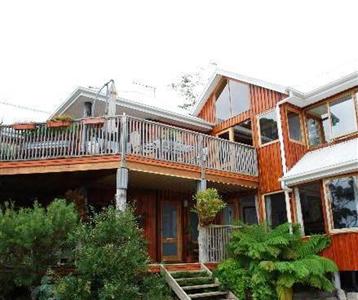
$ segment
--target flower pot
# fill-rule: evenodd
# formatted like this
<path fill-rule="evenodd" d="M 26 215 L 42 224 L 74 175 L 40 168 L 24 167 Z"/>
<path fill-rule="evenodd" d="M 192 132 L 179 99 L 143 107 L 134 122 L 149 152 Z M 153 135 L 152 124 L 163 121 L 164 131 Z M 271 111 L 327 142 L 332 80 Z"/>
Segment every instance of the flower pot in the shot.
<path fill-rule="evenodd" d="M 13 124 L 12 127 L 13 128 L 16 130 L 32 130 L 36 129 L 36 124 L 34 123 L 16 123 L 18 124 Z"/>
<path fill-rule="evenodd" d="M 47 127 L 50 128 L 68 127 L 71 125 L 72 121 L 68 120 L 49 120 L 51 121 L 47 121 Z"/>
<path fill-rule="evenodd" d="M 105 120 L 105 118 L 101 117 L 93 117 L 91 118 L 87 118 L 82 120 L 82 123 L 86 125 L 97 125 L 99 126 L 104 124 Z"/>

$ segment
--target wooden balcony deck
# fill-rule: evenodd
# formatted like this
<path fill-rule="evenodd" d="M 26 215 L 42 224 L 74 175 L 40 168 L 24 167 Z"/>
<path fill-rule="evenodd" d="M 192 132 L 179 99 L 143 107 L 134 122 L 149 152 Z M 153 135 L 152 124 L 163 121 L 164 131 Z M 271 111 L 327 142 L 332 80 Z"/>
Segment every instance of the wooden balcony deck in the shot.
<path fill-rule="evenodd" d="M 73 162 L 92 165 L 92 169 L 96 169 L 96 162 L 106 163 L 107 168 L 113 168 L 119 161 L 119 157 L 126 157 L 127 161 L 133 165 L 138 164 L 150 164 L 154 166 L 169 166 L 195 173 L 205 168 L 206 172 L 214 176 L 222 176 L 224 172 L 249 178 L 257 177 L 257 162 L 256 151 L 253 147 L 228 141 L 203 134 L 159 123 L 122 115 L 103 119 L 103 123 L 97 124 L 89 124 L 84 120 L 73 121 L 69 127 L 50 128 L 44 123 L 38 123 L 33 130 L 16 129 L 12 126 L 0 126 L 0 174 L 8 174 L 1 172 L 1 169 L 24 166 L 47 165 L 62 167 Z"/>

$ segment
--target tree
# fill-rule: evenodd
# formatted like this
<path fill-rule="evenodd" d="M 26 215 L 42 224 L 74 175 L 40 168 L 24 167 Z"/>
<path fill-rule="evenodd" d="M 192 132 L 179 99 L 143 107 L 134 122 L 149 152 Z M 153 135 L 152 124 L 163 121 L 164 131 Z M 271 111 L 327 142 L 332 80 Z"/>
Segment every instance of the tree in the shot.
<path fill-rule="evenodd" d="M 15 289 L 25 288 L 33 291 L 49 268 L 57 265 L 63 255 L 64 251 L 70 247 L 69 237 L 76 227 L 78 223 L 78 216 L 73 204 L 67 204 L 64 200 L 56 199 L 46 209 L 37 203 L 34 204 L 33 208 L 22 208 L 17 210 L 11 205 L 7 204 L 4 208 L 0 210 L 0 285 L 1 287 L 0 296 L 7 298 L 9 294 Z"/>
<path fill-rule="evenodd" d="M 329 259 L 317 255 L 330 244 L 330 239 L 322 235 L 314 235 L 306 240 L 302 239 L 299 226 L 286 223 L 270 230 L 266 225 L 244 225 L 242 229 L 234 232 L 228 247 L 230 258 L 219 265 L 217 275 L 220 281 L 235 293 L 241 299 L 246 299 L 246 295 L 251 295 L 253 299 L 267 300 L 276 299 L 292 299 L 292 290 L 294 285 L 300 284 L 331 292 L 334 288 L 329 278 L 330 273 L 338 270 L 334 262 Z"/>
<path fill-rule="evenodd" d="M 198 71 L 190 72 L 186 72 L 182 74 L 177 78 L 175 82 L 172 82 L 169 86 L 181 96 L 184 100 L 182 105 L 178 107 L 188 110 L 192 108 L 196 105 L 197 98 L 198 98 L 205 84 L 208 79 L 210 74 L 217 65 L 215 62 L 211 62 L 207 67 L 201 67 Z"/>
<path fill-rule="evenodd" d="M 205 249 L 206 245 L 205 244 L 206 232 L 205 228 L 213 222 L 217 214 L 226 206 L 218 193 L 216 189 L 210 188 L 203 191 L 198 191 L 194 197 L 194 201 L 196 201 L 194 206 L 193 211 L 197 213 L 199 221 L 198 228 L 199 236 L 198 234 L 199 257 L 199 262 L 207 262 L 208 258 L 207 259 Z"/>

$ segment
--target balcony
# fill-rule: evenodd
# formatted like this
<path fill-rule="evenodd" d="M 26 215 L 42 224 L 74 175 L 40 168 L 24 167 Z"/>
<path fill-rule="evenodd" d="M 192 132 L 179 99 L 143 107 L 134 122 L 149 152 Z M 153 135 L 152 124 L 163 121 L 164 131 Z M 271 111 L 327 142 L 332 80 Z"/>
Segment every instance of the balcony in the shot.
<path fill-rule="evenodd" d="M 14 162 L 67 158 L 120 155 L 122 157 L 134 157 L 156 161 L 187 165 L 205 169 L 216 170 L 252 176 L 258 176 L 256 150 L 250 146 L 221 139 L 212 136 L 151 121 L 136 118 L 125 115 L 111 117 L 75 120 L 68 127 L 50 127 L 45 123 L 36 123 L 31 130 L 12 126 L 0 126 L 0 162 Z"/>

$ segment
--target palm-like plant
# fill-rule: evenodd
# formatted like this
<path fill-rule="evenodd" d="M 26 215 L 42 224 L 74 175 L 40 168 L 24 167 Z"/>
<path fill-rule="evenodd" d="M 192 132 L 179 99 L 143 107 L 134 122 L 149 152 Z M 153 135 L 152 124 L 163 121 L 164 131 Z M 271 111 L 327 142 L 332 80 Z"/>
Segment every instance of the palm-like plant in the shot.
<path fill-rule="evenodd" d="M 319 255 L 320 252 L 329 245 L 330 241 L 328 237 L 320 235 L 316 235 L 312 236 L 308 239 L 302 239 L 298 225 L 284 224 L 272 229 L 268 228 L 266 225 L 259 225 L 245 226 L 238 231 L 234 232 L 229 247 L 231 258 L 220 265 L 218 269 L 218 275 L 222 282 L 227 284 L 231 288 L 243 299 L 245 299 L 245 293 L 251 292 L 253 299 L 292 299 L 292 289 L 295 284 L 301 284 L 307 286 L 311 286 L 322 290 L 329 291 L 334 289 L 332 282 L 328 278 L 329 273 L 337 271 L 337 267 L 333 261 Z M 245 287 L 240 283 L 246 282 Z"/>

